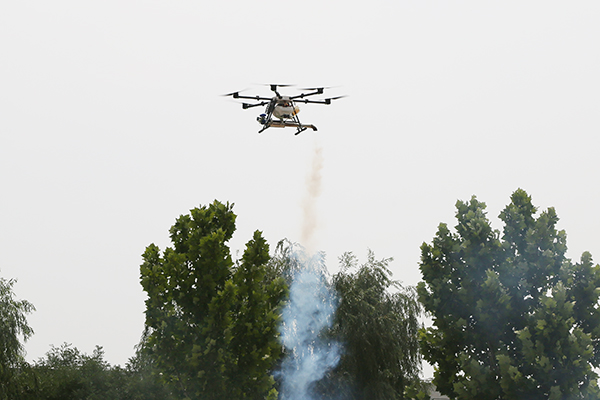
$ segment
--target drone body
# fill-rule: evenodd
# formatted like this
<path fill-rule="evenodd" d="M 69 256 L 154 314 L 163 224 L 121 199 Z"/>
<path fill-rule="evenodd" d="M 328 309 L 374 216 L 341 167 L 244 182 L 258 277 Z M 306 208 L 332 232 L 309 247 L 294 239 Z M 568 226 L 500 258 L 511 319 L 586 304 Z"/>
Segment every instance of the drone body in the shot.
<path fill-rule="evenodd" d="M 293 96 L 283 96 L 278 92 L 277 87 L 284 87 L 290 85 L 281 85 L 271 84 L 270 88 L 275 93 L 275 97 L 247 96 L 241 95 L 237 92 L 230 93 L 225 96 L 231 96 L 236 99 L 254 100 L 257 103 L 242 103 L 242 108 L 245 109 L 260 106 L 266 106 L 265 112 L 258 116 L 257 121 L 263 126 L 258 132 L 260 133 L 271 127 L 292 127 L 296 128 L 296 135 L 310 128 L 314 131 L 318 130 L 313 124 L 302 124 L 297 116 L 301 109 L 295 103 L 331 104 L 331 101 L 343 97 L 341 96 L 319 100 L 311 100 L 305 99 L 305 97 L 323 94 L 325 88 L 308 88 L 309 93 L 303 93 Z"/>

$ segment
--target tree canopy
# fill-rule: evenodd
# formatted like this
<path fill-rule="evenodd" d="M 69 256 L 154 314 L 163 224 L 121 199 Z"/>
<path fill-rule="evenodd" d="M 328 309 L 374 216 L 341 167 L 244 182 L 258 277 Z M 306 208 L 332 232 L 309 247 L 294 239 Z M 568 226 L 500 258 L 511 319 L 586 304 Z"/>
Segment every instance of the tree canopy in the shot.
<path fill-rule="evenodd" d="M 298 394 L 294 391 L 282 394 L 277 391 L 283 371 L 275 381 L 274 370 L 283 370 L 283 351 L 316 353 L 316 344 L 343 345 L 343 352 L 333 352 L 326 373 L 307 381 L 307 391 L 323 399 L 377 400 L 428 397 L 419 378 L 421 355 L 435 367 L 434 386 L 450 398 L 494 400 L 545 400 L 600 399 L 595 369 L 600 368 L 600 268 L 586 251 L 576 263 L 566 257 L 566 233 L 557 229 L 558 217 L 553 207 L 539 213 L 526 192 L 517 189 L 499 216 L 504 225 L 502 232 L 492 228 L 483 203 L 475 198 L 457 202 L 455 231 L 441 223 L 431 244 L 422 244 L 420 267 L 423 277 L 416 290 L 393 280 L 387 259 L 377 260 L 371 251 L 362 265 L 351 252 L 340 257 L 340 271 L 331 277 L 327 272 L 322 252 L 314 269 L 327 289 L 336 289 L 337 299 L 328 295 L 326 300 L 336 314 L 326 313 L 330 328 L 311 328 L 324 307 L 314 307 L 303 323 L 293 318 L 281 326 L 282 305 L 296 298 L 303 300 L 307 291 L 298 291 L 287 300 L 288 288 L 307 266 L 289 241 L 280 242 L 271 258 L 268 245 L 260 231 L 255 231 L 239 260 L 232 260 L 228 243 L 236 229 L 233 205 L 214 202 L 179 217 L 169 231 L 172 245 L 162 251 L 152 243 L 145 249 L 139 279 L 147 295 L 145 332 L 134 356 L 124 368 L 111 366 L 104 360 L 101 346 L 88 356 L 70 345 L 52 348 L 45 357 L 30 365 L 23 358 L 23 344 L 33 333 L 24 316 L 35 309 L 26 300 L 16 300 L 12 289 L 14 281 L 0 278 L 0 398 L 29 399 L 264 399 L 289 398 Z M 279 330 L 283 326 L 293 330 L 305 325 L 318 334 L 300 348 L 282 349 Z M 432 317 L 433 325 L 425 330 L 418 321 L 422 308 Z M 325 296 L 314 296 L 314 306 Z"/>
<path fill-rule="evenodd" d="M 339 337 L 344 346 L 344 352 L 335 375 L 341 386 L 348 385 L 350 389 L 346 394 L 348 399 L 368 399 L 379 400 L 404 398 L 405 389 L 418 381 L 421 368 L 421 361 L 418 342 L 419 317 L 421 310 L 414 288 L 403 286 L 398 282 L 391 279 L 391 273 L 388 267 L 391 258 L 376 260 L 373 252 L 369 251 L 367 262 L 359 266 L 357 258 L 351 253 L 345 253 L 340 259 L 341 270 L 333 276 L 332 282 L 338 294 L 340 301 L 336 314 L 333 335 Z"/>
<path fill-rule="evenodd" d="M 230 205 L 216 201 L 209 205 L 192 209 L 189 215 L 180 216 L 170 230 L 173 247 L 166 248 L 162 255 L 156 245 L 148 246 L 143 256 L 144 261 L 141 267 L 141 283 L 148 296 L 146 303 L 146 335 L 144 347 L 164 378 L 183 398 L 217 399 L 275 397 L 274 381 L 269 372 L 279 356 L 281 347 L 277 339 L 278 307 L 285 293 L 283 279 L 266 279 L 270 248 L 258 230 L 249 242 L 239 265 L 233 263 L 227 243 L 235 231 L 235 216 Z"/>
<path fill-rule="evenodd" d="M 16 374 L 24 363 L 24 349 L 21 337 L 25 341 L 30 338 L 33 333 L 32 329 L 28 324 L 25 315 L 35 310 L 34 306 L 26 300 L 17 300 L 13 290 L 13 286 L 16 281 L 12 279 L 7 279 L 0 277 L 0 398 L 6 398 L 14 396 L 16 389 Z"/>
<path fill-rule="evenodd" d="M 485 204 L 474 197 L 468 202 L 457 201 L 457 222 L 455 234 L 444 223 L 440 225 L 431 245 L 423 243 L 420 267 L 424 279 L 418 286 L 419 299 L 433 318 L 433 327 L 420 331 L 424 358 L 436 367 L 433 382 L 441 392 L 452 398 L 471 399 L 598 399 L 597 375 L 592 369 L 600 367 L 600 312 L 597 307 L 600 291 L 600 266 L 593 265 L 590 253 L 584 253 L 579 264 L 566 258 L 566 233 L 555 228 L 559 218 L 552 207 L 536 216 L 537 209 L 526 192 L 519 189 L 511 197 L 511 203 L 499 214 L 504 226 L 502 234 L 492 228 L 485 212 Z"/>

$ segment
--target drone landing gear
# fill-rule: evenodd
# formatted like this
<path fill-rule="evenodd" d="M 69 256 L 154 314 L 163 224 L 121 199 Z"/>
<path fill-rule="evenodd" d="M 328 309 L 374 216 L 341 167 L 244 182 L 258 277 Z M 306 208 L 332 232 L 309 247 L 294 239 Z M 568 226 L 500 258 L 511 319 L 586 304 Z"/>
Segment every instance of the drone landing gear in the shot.
<path fill-rule="evenodd" d="M 259 135 L 261 133 L 270 127 L 271 127 L 271 123 L 268 123 L 264 125 L 262 129 L 258 131 Z"/>
<path fill-rule="evenodd" d="M 313 131 L 317 131 L 316 126 L 312 125 L 303 125 L 298 122 L 270 120 L 264 124 L 262 129 L 257 132 L 260 133 L 271 127 L 281 128 L 288 127 L 294 127 L 298 129 L 295 135 L 297 135 L 306 130 L 310 127 Z"/>
<path fill-rule="evenodd" d="M 297 135 L 301 133 L 307 129 L 308 129 L 308 126 L 303 126 L 305 127 L 298 127 L 298 129 L 296 133 L 294 134 Z"/>

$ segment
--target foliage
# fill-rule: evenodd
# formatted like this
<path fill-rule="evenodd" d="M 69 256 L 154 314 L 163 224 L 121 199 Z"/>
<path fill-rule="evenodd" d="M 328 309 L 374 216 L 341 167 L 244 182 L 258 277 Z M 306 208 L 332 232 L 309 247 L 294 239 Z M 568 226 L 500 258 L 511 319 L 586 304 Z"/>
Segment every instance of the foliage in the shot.
<path fill-rule="evenodd" d="M 21 370 L 26 364 L 24 361 L 24 349 L 20 339 L 21 336 L 25 342 L 34 332 L 27 323 L 25 315 L 35 310 L 34 306 L 26 300 L 16 300 L 14 295 L 13 288 L 15 280 L 8 280 L 0 277 L 0 398 L 6 398 L 14 396 L 18 388 L 17 375 L 20 375 Z"/>
<path fill-rule="evenodd" d="M 340 259 L 341 271 L 333 276 L 332 282 L 340 298 L 333 333 L 343 341 L 345 351 L 333 378 L 343 385 L 348 385 L 353 389 L 346 394 L 353 399 L 392 399 L 403 398 L 405 389 L 418 384 L 421 361 L 418 342 L 419 316 L 421 311 L 414 288 L 404 287 L 391 279 L 391 273 L 388 267 L 391 258 L 379 260 L 375 259 L 373 252 L 369 251 L 367 262 L 359 266 L 356 257 L 351 253 L 345 253 Z"/>
<path fill-rule="evenodd" d="M 101 347 L 97 346 L 91 356 L 82 353 L 76 348 L 66 343 L 59 347 L 52 347 L 48 353 L 34 365 L 33 370 L 36 383 L 32 398 L 47 399 L 117 399 L 122 398 L 121 389 L 121 370 L 111 370 L 109 364 L 103 359 L 104 353 Z"/>
<path fill-rule="evenodd" d="M 80 352 L 77 348 L 65 343 L 59 347 L 52 346 L 51 350 L 43 357 L 32 365 L 23 362 L 18 371 L 18 390 L 7 398 L 21 400 L 153 400 L 167 400 L 174 399 L 166 388 L 155 380 L 156 375 L 150 372 L 150 364 L 139 362 L 139 355 L 130 360 L 125 369 L 118 366 L 111 367 L 109 363 L 104 360 L 104 350 L 98 345 L 90 356 Z"/>
<path fill-rule="evenodd" d="M 236 398 L 240 399 L 245 398 L 256 399 L 272 390 L 274 383 L 273 379 L 268 373 L 281 355 L 282 350 L 277 338 L 277 329 L 280 317 L 279 305 L 285 294 L 285 287 L 282 279 L 275 279 L 267 280 L 267 264 L 269 260 L 269 246 L 257 230 L 252 240 L 248 242 L 241 263 L 235 271 L 233 278 L 233 284 L 238 289 L 235 303 L 232 310 L 235 321 L 233 327 L 230 348 L 235 357 L 233 369 L 230 373 L 232 381 L 236 383 Z"/>
<path fill-rule="evenodd" d="M 160 373 L 156 368 L 154 362 L 144 350 L 143 346 L 138 346 L 135 355 L 129 359 L 125 369 L 127 378 L 125 385 L 124 391 L 126 395 L 125 399 L 130 400 L 174 400 L 175 398 L 170 389 L 159 379 Z"/>
<path fill-rule="evenodd" d="M 275 395 L 273 378 L 268 373 L 282 350 L 277 340 L 278 306 L 284 294 L 284 280 L 266 278 L 269 247 L 258 231 L 247 245 L 241 263 L 235 267 L 227 244 L 235 229 L 235 216 L 230 205 L 215 201 L 211 205 L 193 209 L 190 214 L 179 217 L 170 231 L 173 247 L 165 250 L 162 256 L 157 246 L 149 245 L 143 255 L 144 261 L 141 267 L 141 283 L 148 296 L 146 303 L 146 339 L 143 345 L 164 379 L 184 398 L 222 399 L 229 398 L 258 398 Z"/>
<path fill-rule="evenodd" d="M 485 205 L 474 197 L 468 202 L 457 201 L 457 233 L 452 233 L 445 224 L 441 224 L 432 244 L 423 244 L 420 268 L 424 279 L 418 286 L 419 298 L 433 319 L 433 327 L 421 331 L 421 340 L 424 356 L 429 362 L 436 365 L 434 383 L 440 392 L 453 398 L 472 399 L 598 399 L 597 377 L 592 368 L 600 367 L 600 313 L 596 307 L 600 294 L 600 265 L 593 266 L 590 253 L 584 253 L 579 264 L 566 259 L 566 233 L 556 229 L 558 218 L 553 207 L 535 217 L 536 210 L 526 192 L 519 189 L 511 196 L 511 202 L 500 215 L 504 225 L 503 234 L 492 228 L 485 214 Z"/>
<path fill-rule="evenodd" d="M 287 239 L 283 239 L 278 242 L 273 255 L 270 259 L 267 266 L 267 279 L 272 280 L 278 278 L 283 278 L 287 286 L 290 286 L 295 275 L 302 271 L 306 267 L 305 263 L 309 260 L 312 268 L 325 279 L 329 277 L 325 262 L 325 253 L 319 252 L 312 256 L 308 255 L 305 248 L 299 244 L 291 242 Z"/>

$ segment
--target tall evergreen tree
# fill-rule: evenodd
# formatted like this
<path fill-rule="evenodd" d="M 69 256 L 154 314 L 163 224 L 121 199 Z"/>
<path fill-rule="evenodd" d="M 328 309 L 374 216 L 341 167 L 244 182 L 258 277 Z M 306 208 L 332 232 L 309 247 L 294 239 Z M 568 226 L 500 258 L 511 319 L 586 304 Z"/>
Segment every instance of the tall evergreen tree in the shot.
<path fill-rule="evenodd" d="M 598 399 L 597 375 L 592 369 L 599 367 L 600 313 L 597 307 L 600 291 L 600 266 L 593 265 L 590 254 L 585 252 L 579 264 L 566 259 L 566 233 L 556 229 L 558 218 L 553 208 L 539 214 L 525 191 L 517 190 L 500 216 L 505 225 L 502 235 L 491 227 L 485 213 L 485 205 L 474 197 L 468 202 L 457 201 L 457 220 L 456 233 L 452 233 L 446 224 L 441 224 L 432 244 L 423 244 L 420 268 L 424 279 L 418 286 L 419 298 L 433 319 L 433 327 L 421 331 L 421 342 L 425 358 L 436 367 L 434 383 L 441 392 L 453 398 L 468 399 Z"/>

